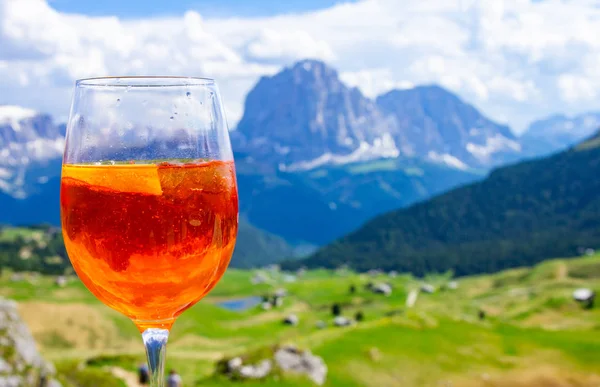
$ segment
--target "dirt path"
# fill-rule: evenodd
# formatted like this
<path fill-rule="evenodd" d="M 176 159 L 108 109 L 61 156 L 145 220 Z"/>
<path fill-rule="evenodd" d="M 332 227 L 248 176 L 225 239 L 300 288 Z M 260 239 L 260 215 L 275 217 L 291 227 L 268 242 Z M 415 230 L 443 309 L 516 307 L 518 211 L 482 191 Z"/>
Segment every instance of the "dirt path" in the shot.
<path fill-rule="evenodd" d="M 133 373 L 125 370 L 119 367 L 110 367 L 110 370 L 113 375 L 118 378 L 124 381 L 127 387 L 139 387 L 137 376 Z"/>

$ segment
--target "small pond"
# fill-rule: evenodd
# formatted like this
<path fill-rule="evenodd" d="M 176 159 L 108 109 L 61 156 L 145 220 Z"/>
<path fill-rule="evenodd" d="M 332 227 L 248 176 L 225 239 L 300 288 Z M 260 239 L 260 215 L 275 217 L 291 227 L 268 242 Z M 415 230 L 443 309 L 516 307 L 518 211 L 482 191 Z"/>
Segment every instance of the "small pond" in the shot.
<path fill-rule="evenodd" d="M 233 311 L 244 311 L 251 308 L 256 306 L 262 302 L 262 298 L 257 296 L 251 296 L 243 298 L 236 299 L 232 299 L 224 301 L 217 303 L 217 305 L 226 309 Z"/>

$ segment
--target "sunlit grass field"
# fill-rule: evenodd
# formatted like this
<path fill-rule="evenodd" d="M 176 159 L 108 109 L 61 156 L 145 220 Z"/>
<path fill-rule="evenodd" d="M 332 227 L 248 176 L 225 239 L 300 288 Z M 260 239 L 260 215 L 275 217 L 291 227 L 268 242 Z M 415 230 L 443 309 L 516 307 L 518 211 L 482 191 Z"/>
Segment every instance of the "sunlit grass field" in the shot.
<path fill-rule="evenodd" d="M 230 270 L 209 296 L 183 314 L 175 324 L 169 340 L 167 368 L 174 368 L 181 374 L 186 385 L 231 385 L 227 379 L 213 376 L 215 362 L 226 356 L 233 356 L 276 344 L 293 343 L 322 357 L 328 366 L 327 386 L 600 386 L 600 307 L 585 310 L 571 298 L 573 291 L 581 286 L 600 291 L 600 256 L 548 261 L 533 268 L 517 269 L 490 275 L 457 279 L 458 289 L 443 289 L 450 279 L 447 275 L 416 279 L 403 274 L 393 278 L 383 274 L 375 277 L 346 271 L 308 271 L 294 282 L 285 282 L 283 273 L 265 271 L 268 283 L 252 284 L 256 271 Z M 144 360 L 140 334 L 130 321 L 100 303 L 74 278 L 64 287 L 58 287 L 52 277 L 35 277 L 15 282 L 10 273 L 5 273 L 0 280 L 0 295 L 17 300 L 22 314 L 45 356 L 63 370 L 83 362 L 91 372 L 109 372 L 134 376 L 137 366 Z M 288 291 L 281 308 L 265 311 L 257 306 L 244 311 L 229 311 L 218 305 L 220 301 L 270 294 L 280 287 Z M 359 310 L 366 318 L 353 327 L 333 327 L 331 309 L 333 302 L 341 305 L 342 315 L 353 318 Z M 250 385 L 305 386 L 311 383 L 306 379 L 287 374 L 283 379 L 244 383 Z M 414 307 L 406 308 L 408 292 L 419 288 L 424 281 L 438 288 L 434 294 L 420 293 Z M 371 292 L 365 285 L 369 283 L 388 282 L 394 290 L 389 297 Z M 299 316 L 298 326 L 286 326 L 281 321 L 290 313 Z M 124 385 L 124 380 L 112 378 L 104 385 Z M 315 327 L 319 319 L 329 324 L 324 330 Z M 485 318 L 480 320 L 479 311 L 485 312 Z"/>

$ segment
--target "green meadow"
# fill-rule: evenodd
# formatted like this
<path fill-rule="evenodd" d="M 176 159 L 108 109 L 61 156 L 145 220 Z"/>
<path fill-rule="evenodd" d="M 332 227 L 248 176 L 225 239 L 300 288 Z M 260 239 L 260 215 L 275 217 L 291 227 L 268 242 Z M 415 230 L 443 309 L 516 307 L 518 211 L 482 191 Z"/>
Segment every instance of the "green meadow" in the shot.
<path fill-rule="evenodd" d="M 447 289 L 450 275 L 440 275 L 419 279 L 406 275 L 391 277 L 385 274 L 374 276 L 346 271 L 308 271 L 292 282 L 278 271 L 263 271 L 267 283 L 252 284 L 257 271 L 230 270 L 209 296 L 183 314 L 175 324 L 169 340 L 167 369 L 174 368 L 180 373 L 186 386 L 233 385 L 232 381 L 214 373 L 216 362 L 225 357 L 254 353 L 278 344 L 292 343 L 323 358 L 328 368 L 326 386 L 600 386 L 600 307 L 585 309 L 572 299 L 573 290 L 583 287 L 600 290 L 600 255 L 576 259 L 547 261 L 535 267 L 509 270 L 497 274 L 456 279 L 459 288 Z M 43 355 L 57 366 L 62 383 L 67 386 L 135 386 L 135 370 L 145 358 L 139 332 L 129 320 L 101 304 L 74 277 L 63 287 L 56 286 L 54 277 L 33 275 L 17 280 L 6 271 L 0 280 L 0 296 L 18 300 L 21 314 L 29 326 Z M 257 306 L 241 311 L 229 311 L 218 304 L 223 301 L 271 294 L 280 287 L 288 291 L 281 307 L 266 311 Z M 278 374 L 263 380 L 243 384 L 262 386 L 307 386 L 311 381 L 292 374 Z M 340 304 L 342 316 L 353 318 L 360 311 L 365 319 L 349 327 L 334 327 L 331 309 L 334 303 Z M 414 307 L 405 305 L 408 293 L 419 288 L 425 282 L 437 288 L 433 294 L 420 292 Z M 394 288 L 390 296 L 372 293 L 366 284 L 386 282 Z M 299 316 L 298 326 L 286 326 L 281 321 L 291 313 Z M 317 321 L 327 322 L 327 328 L 317 329 Z"/>

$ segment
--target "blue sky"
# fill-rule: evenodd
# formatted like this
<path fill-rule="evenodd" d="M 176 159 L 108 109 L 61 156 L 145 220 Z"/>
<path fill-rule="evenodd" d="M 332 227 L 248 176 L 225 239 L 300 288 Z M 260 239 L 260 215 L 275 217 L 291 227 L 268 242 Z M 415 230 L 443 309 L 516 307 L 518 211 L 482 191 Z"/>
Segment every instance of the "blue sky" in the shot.
<path fill-rule="evenodd" d="M 125 18 L 133 18 L 153 16 L 179 15 L 189 10 L 195 10 L 207 17 L 218 17 L 237 16 L 248 17 L 271 16 L 279 14 L 311 11 L 326 8 L 343 1 L 338 0 L 212 0 L 186 0 L 176 1 L 154 0 L 104 0 L 92 1 L 70 0 L 52 0 L 50 3 L 54 9 L 64 12 L 79 13 L 94 16 L 104 16 L 113 15 Z"/>

